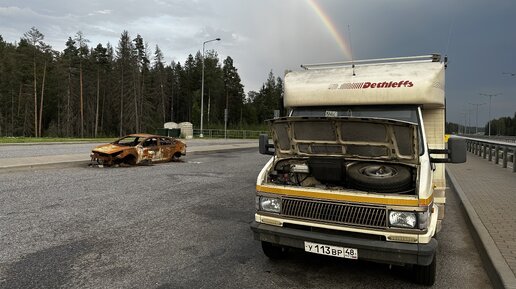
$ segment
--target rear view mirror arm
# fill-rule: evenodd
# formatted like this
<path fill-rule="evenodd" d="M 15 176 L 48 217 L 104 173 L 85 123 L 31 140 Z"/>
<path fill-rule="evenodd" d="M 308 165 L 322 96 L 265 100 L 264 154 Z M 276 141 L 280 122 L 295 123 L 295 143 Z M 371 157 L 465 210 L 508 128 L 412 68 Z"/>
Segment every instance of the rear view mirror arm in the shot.
<path fill-rule="evenodd" d="M 429 149 L 429 154 L 443 154 L 448 155 L 450 154 L 450 150 L 448 149 Z M 430 161 L 433 163 L 448 163 L 452 161 L 448 158 L 436 158 L 430 157 Z"/>

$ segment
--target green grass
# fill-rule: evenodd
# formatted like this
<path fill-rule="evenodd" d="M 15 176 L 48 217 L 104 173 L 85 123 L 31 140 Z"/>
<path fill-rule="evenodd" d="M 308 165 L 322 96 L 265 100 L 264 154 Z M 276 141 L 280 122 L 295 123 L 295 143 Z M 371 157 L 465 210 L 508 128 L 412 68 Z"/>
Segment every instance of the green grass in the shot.
<path fill-rule="evenodd" d="M 30 137 L 0 137 L 0 143 L 37 143 L 60 142 L 112 142 L 118 138 L 64 138 L 44 137 L 40 138 Z"/>

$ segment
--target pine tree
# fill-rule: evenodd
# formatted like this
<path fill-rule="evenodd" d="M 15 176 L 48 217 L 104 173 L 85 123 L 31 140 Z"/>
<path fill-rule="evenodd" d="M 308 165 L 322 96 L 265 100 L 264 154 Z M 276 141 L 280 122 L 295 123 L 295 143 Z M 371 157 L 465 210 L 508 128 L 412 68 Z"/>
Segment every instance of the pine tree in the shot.
<path fill-rule="evenodd" d="M 87 44 L 89 40 L 84 38 L 83 32 L 79 31 L 76 34 L 74 41 L 78 45 L 77 50 L 78 48 L 79 62 L 79 69 L 80 91 L 80 135 L 82 139 L 84 136 L 84 95 L 83 72 L 83 64 L 84 60 L 88 55 L 88 48 Z"/>
<path fill-rule="evenodd" d="M 91 55 L 95 62 L 96 68 L 96 84 L 97 82 L 96 89 L 95 114 L 94 137 L 97 137 L 98 133 L 99 121 L 100 93 L 100 86 L 101 80 L 100 82 L 101 73 L 104 77 L 108 61 L 107 48 L 105 48 L 99 43 L 93 51 Z"/>
<path fill-rule="evenodd" d="M 132 61 L 136 58 L 133 57 L 134 48 L 128 32 L 124 31 L 121 36 L 117 49 L 117 58 L 116 62 L 117 66 L 116 68 L 119 79 L 119 105 L 120 112 L 119 117 L 119 135 L 123 136 L 127 129 L 126 124 L 126 120 L 131 120 L 130 110 L 131 112 L 129 101 L 131 97 L 131 85 L 134 84 L 132 80 L 134 66 Z"/>
<path fill-rule="evenodd" d="M 38 126 L 38 106 L 37 83 L 37 62 L 36 58 L 39 52 L 44 51 L 49 49 L 49 46 L 43 42 L 44 36 L 38 29 L 33 26 L 29 31 L 24 34 L 25 40 L 31 45 L 33 52 L 33 82 L 34 104 L 34 133 L 35 137 L 39 137 L 38 133 L 39 131 Z"/>
<path fill-rule="evenodd" d="M 229 110 L 229 121 L 234 124 L 243 122 L 240 118 L 243 107 L 244 99 L 244 92 L 240 77 L 238 74 L 237 70 L 234 66 L 232 58 L 228 56 L 224 61 L 223 72 L 224 85 L 226 98 L 226 104 L 225 108 Z"/>

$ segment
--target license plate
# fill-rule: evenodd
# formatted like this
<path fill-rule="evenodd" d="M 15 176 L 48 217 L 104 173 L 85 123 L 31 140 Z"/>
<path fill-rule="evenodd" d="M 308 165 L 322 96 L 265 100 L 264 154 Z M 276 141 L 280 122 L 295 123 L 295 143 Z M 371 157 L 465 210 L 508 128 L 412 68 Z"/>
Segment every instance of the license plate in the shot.
<path fill-rule="evenodd" d="M 305 251 L 307 252 L 324 255 L 337 257 L 351 259 L 358 259 L 358 250 L 353 248 L 348 248 L 328 245 L 309 242 L 304 242 Z"/>

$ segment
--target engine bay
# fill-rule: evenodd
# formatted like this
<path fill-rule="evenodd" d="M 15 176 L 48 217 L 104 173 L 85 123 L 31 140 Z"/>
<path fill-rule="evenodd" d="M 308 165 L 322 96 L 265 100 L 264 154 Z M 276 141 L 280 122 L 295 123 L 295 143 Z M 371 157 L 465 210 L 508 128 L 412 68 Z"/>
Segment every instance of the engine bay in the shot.
<path fill-rule="evenodd" d="M 356 190 L 364 192 L 377 193 L 400 194 L 415 194 L 416 190 L 415 186 L 416 182 L 416 168 L 405 164 L 386 162 L 365 161 L 349 160 L 344 158 L 326 157 L 309 157 L 307 158 L 292 158 L 276 160 L 267 175 L 267 182 L 278 185 L 306 187 L 313 187 L 322 189 L 341 190 Z"/>

